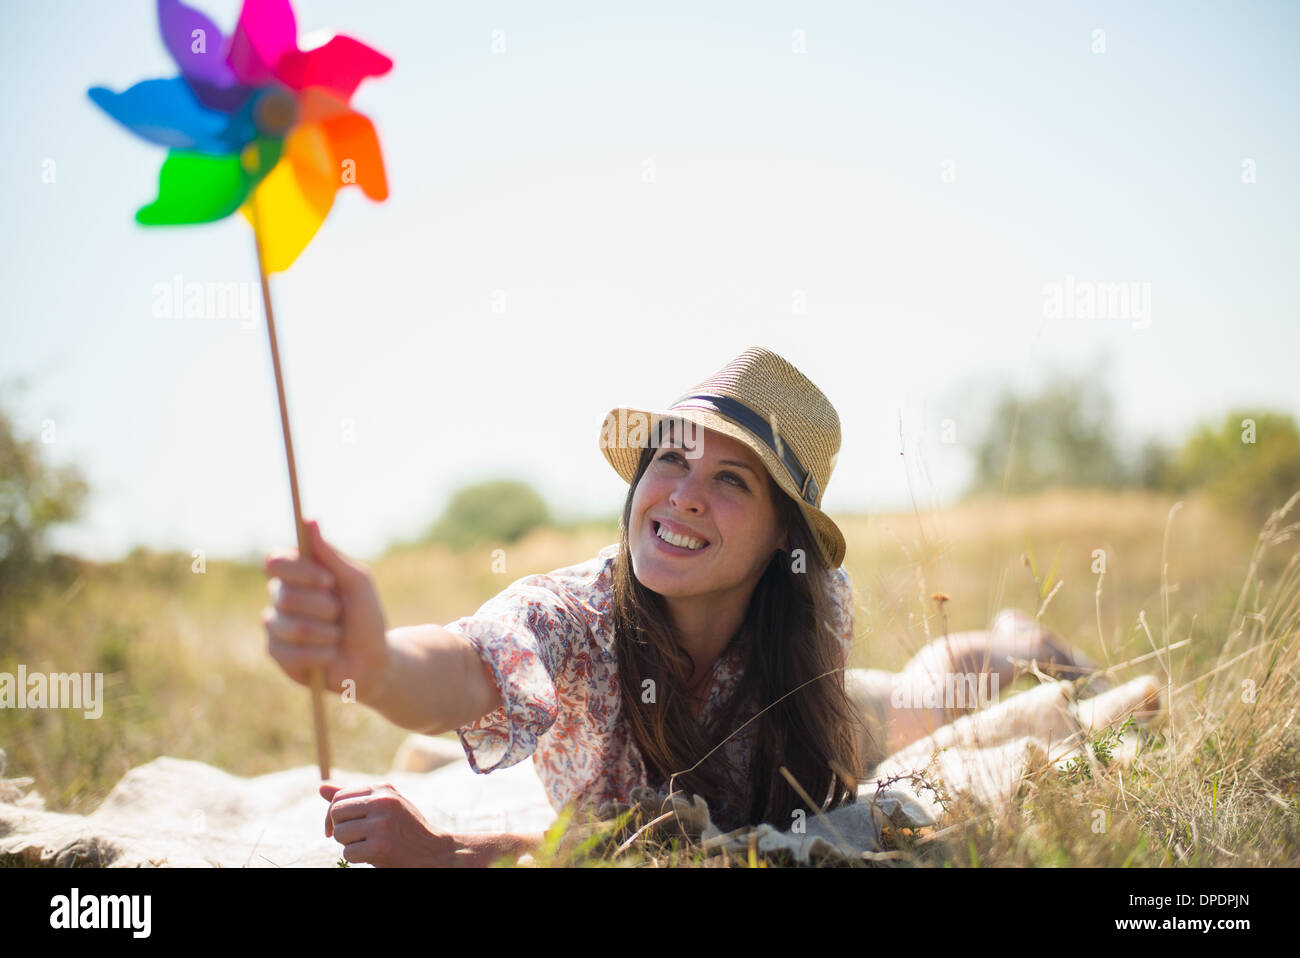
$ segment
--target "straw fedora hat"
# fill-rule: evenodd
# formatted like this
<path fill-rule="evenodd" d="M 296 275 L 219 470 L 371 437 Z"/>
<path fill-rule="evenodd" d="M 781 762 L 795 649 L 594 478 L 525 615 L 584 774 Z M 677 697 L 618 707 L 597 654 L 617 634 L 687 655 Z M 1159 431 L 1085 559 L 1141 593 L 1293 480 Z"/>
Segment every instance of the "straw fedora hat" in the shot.
<path fill-rule="evenodd" d="M 683 421 L 718 432 L 745 444 L 760 458 L 779 487 L 798 504 L 830 569 L 841 566 L 846 548 L 842 532 L 821 509 L 822 498 L 839 454 L 841 439 L 839 417 L 827 397 L 786 359 L 763 347 L 751 346 L 713 375 L 694 386 L 663 411 L 618 407 L 607 413 L 601 427 L 600 446 L 605 457 L 626 483 L 633 480 L 642 449 L 668 432 L 665 420 Z M 676 436 L 691 437 L 693 428 L 679 427 Z"/>

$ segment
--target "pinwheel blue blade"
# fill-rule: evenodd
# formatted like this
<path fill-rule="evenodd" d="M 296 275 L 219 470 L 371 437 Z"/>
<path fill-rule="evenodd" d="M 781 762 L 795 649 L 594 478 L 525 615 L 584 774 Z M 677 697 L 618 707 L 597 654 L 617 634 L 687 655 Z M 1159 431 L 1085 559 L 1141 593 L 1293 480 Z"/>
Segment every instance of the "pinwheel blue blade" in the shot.
<path fill-rule="evenodd" d="M 236 153 L 247 143 L 248 133 L 245 124 L 232 123 L 232 116 L 203 107 L 183 77 L 143 81 L 118 94 L 102 87 L 91 88 L 88 92 L 93 102 L 129 130 L 145 140 L 175 149 L 191 150 L 216 155 Z"/>

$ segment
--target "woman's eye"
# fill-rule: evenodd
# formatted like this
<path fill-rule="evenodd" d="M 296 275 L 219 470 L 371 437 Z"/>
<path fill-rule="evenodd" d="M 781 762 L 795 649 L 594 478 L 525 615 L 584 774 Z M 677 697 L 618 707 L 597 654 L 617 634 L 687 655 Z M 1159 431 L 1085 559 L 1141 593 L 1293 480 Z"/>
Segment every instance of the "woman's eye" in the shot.
<path fill-rule="evenodd" d="M 747 490 L 747 486 L 739 476 L 731 472 L 727 472 L 722 474 L 724 478 L 732 481 L 732 484 L 741 489 Z M 669 452 L 660 456 L 660 461 L 669 461 L 674 460 L 684 463 L 684 460 L 679 453 L 673 452 Z"/>

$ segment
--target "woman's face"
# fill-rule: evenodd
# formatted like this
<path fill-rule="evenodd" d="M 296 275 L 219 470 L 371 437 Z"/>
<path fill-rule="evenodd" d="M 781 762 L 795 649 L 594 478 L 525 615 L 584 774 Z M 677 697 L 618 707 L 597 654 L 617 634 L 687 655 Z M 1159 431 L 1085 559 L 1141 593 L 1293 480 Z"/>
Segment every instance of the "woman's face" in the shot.
<path fill-rule="evenodd" d="M 776 505 L 772 499 L 767 471 L 759 457 L 740 441 L 701 427 L 690 459 L 675 435 L 666 436 L 634 490 L 629 523 L 629 544 L 634 573 L 644 586 L 669 598 L 707 596 L 735 590 L 747 598 L 777 549 L 786 545 L 786 530 L 780 527 Z M 679 545 L 661 539 L 661 533 L 674 533 L 691 540 Z"/>

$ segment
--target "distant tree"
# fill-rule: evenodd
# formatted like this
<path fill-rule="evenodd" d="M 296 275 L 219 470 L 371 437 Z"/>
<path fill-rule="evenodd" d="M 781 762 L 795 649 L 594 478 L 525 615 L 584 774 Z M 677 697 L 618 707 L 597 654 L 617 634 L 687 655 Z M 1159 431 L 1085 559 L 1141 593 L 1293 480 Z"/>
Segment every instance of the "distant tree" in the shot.
<path fill-rule="evenodd" d="M 528 484 L 513 480 L 495 480 L 472 485 L 458 490 L 452 497 L 444 512 L 425 537 L 425 541 L 449 546 L 459 549 L 485 542 L 508 543 L 516 541 L 533 529 L 549 522 L 549 513 L 545 501 Z"/>
<path fill-rule="evenodd" d="M 8 606 L 45 573 L 50 559 L 46 546 L 46 535 L 50 527 L 73 520 L 78 516 L 89 491 L 87 483 L 75 467 L 52 467 L 42 460 L 42 443 L 17 436 L 9 413 L 0 408 L 0 605 Z"/>
<path fill-rule="evenodd" d="M 1171 458 L 1162 484 L 1176 492 L 1202 487 L 1227 508 L 1242 512 L 1260 523 L 1300 488 L 1300 430 L 1292 416 L 1283 413 L 1240 410 L 1229 411 L 1219 423 L 1202 425 Z"/>
<path fill-rule="evenodd" d="M 974 450 L 974 472 L 968 492 L 1006 492 L 1012 494 L 1030 492 L 1054 485 L 1085 486 L 1116 486 L 1128 484 L 1134 478 L 1125 467 L 1115 440 L 1116 430 L 1113 421 L 1113 402 L 1091 375 L 1056 374 L 1039 395 L 1023 398 L 1006 391 L 997 399 L 984 436 Z"/>
<path fill-rule="evenodd" d="M 1157 489 L 1166 487 L 1169 483 L 1169 476 L 1173 454 L 1168 446 L 1153 438 L 1147 440 L 1138 451 L 1136 464 L 1132 476 L 1134 484 L 1147 489 Z"/>

